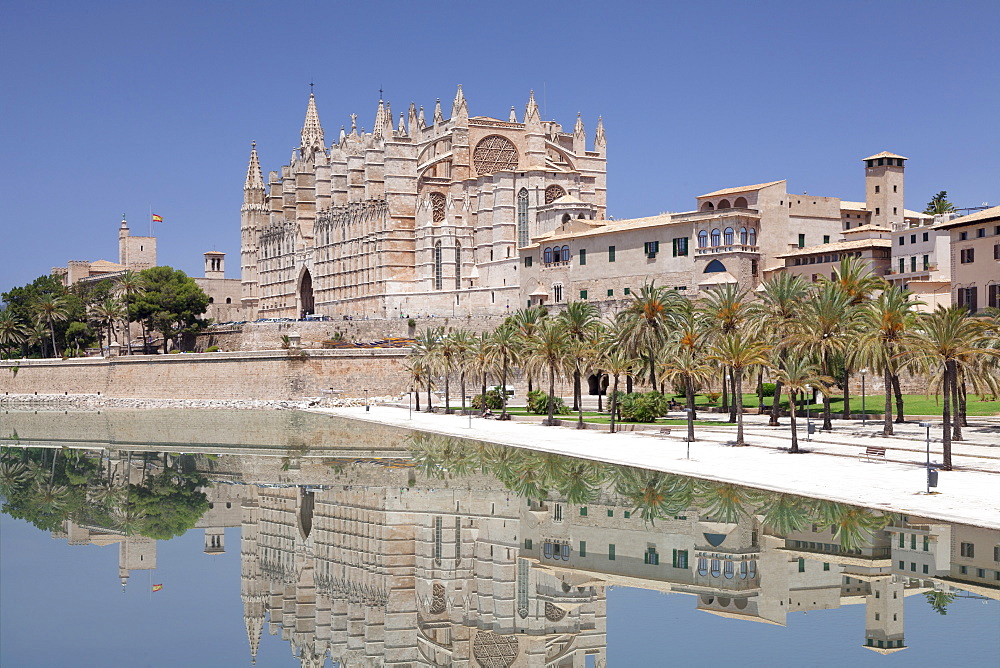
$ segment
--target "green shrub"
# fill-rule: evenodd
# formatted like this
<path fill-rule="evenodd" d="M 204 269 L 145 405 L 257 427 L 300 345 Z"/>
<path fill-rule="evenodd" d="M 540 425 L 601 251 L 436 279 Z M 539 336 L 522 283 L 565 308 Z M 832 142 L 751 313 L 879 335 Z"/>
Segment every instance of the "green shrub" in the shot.
<path fill-rule="evenodd" d="M 175 348 L 169 351 L 169 354 L 180 354 L 181 352 L 180 350 Z"/>
<path fill-rule="evenodd" d="M 776 389 L 776 383 L 762 383 L 761 388 L 763 397 L 773 397 L 775 393 Z"/>
<path fill-rule="evenodd" d="M 708 392 L 704 393 L 707 400 L 707 403 L 712 404 L 717 403 L 721 397 L 721 393 L 712 391 L 713 392 Z"/>
<path fill-rule="evenodd" d="M 213 345 L 206 348 L 205 351 L 207 353 L 219 352 L 219 348 L 217 345 Z"/>
<path fill-rule="evenodd" d="M 650 392 L 648 393 L 634 393 L 626 395 L 621 399 L 621 419 L 624 421 L 646 423 L 651 423 L 666 412 L 668 402 L 659 392 Z"/>
<path fill-rule="evenodd" d="M 408 326 L 408 327 L 412 328 L 416 327 L 416 320 L 412 318 L 409 318 L 407 322 Z"/>
<path fill-rule="evenodd" d="M 503 406 L 501 396 L 499 391 L 495 389 L 487 390 L 486 396 L 486 407 L 491 410 L 501 410 Z M 472 397 L 471 402 L 472 408 L 477 409 L 482 409 L 483 405 L 483 394 L 478 394 Z"/>
<path fill-rule="evenodd" d="M 528 411 L 537 415 L 548 415 L 549 395 L 541 390 L 534 390 L 528 394 Z M 564 403 L 562 398 L 556 397 L 554 400 L 554 414 L 561 415 L 569 414 L 570 410 Z"/>

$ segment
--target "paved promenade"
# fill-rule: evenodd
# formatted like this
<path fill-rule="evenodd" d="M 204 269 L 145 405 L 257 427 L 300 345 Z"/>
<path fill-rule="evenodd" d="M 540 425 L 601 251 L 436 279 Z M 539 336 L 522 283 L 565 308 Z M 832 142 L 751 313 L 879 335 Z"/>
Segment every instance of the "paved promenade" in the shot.
<path fill-rule="evenodd" d="M 507 445 L 742 484 L 769 490 L 797 494 L 991 528 L 1000 530 L 1000 418 L 970 418 L 970 427 L 965 430 L 967 441 L 953 444 L 954 471 L 941 471 L 936 494 L 925 494 L 926 431 L 914 423 L 895 425 L 898 437 L 879 437 L 880 424 L 836 421 L 833 433 L 819 432 L 806 442 L 802 420 L 800 446 L 807 454 L 789 455 L 788 419 L 779 427 L 766 427 L 767 416 L 745 415 L 747 448 L 730 447 L 736 428 L 724 424 L 696 427 L 696 442 L 691 444 L 691 459 L 686 458 L 685 426 L 674 426 L 669 436 L 657 436 L 655 430 L 616 433 L 560 427 L 545 427 L 535 423 L 473 419 L 462 416 L 411 412 L 404 408 L 373 405 L 368 413 L 362 408 L 311 409 L 324 413 L 458 437 L 471 438 Z M 940 421 L 931 430 L 931 460 L 941 462 Z M 869 462 L 862 454 L 868 445 L 887 447 L 886 461 Z"/>

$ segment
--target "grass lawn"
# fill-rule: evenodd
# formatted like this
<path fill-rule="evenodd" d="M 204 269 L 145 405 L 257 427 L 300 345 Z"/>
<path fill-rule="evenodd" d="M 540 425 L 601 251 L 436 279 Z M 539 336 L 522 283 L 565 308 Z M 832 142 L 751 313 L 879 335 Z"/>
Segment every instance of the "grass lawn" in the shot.
<path fill-rule="evenodd" d="M 903 395 L 904 415 L 939 415 L 942 411 L 943 398 L 939 397 L 919 395 Z M 987 416 L 1000 414 L 1000 401 L 982 401 L 978 395 L 968 395 L 968 416 Z M 884 407 L 884 394 L 865 396 L 865 413 L 870 414 L 881 414 Z M 843 396 L 831 396 L 831 407 L 834 414 L 843 413 Z M 862 413 L 862 396 L 858 394 L 851 397 L 851 413 L 856 414 Z M 758 408 L 757 395 L 744 394 L 743 403 L 745 408 Z M 721 406 L 721 401 L 711 405 L 703 395 L 698 395 L 695 402 L 697 407 Z M 811 412 L 822 411 L 822 403 L 808 405 Z M 786 410 L 788 406 L 788 396 L 783 391 L 781 405 Z M 770 397 L 764 397 L 765 406 L 770 406 Z M 893 411 L 895 411 L 895 402 L 893 398 Z"/>

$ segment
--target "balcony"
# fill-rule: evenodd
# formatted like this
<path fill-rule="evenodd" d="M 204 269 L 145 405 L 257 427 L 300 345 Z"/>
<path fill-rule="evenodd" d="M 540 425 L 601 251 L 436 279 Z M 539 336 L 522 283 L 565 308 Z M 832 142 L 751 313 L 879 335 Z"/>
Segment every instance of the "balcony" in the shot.
<path fill-rule="evenodd" d="M 760 219 L 761 216 L 759 211 L 754 209 L 732 208 L 719 210 L 691 212 L 687 213 L 671 215 L 671 222 L 676 221 L 695 221 L 719 219 L 732 218 L 743 218 Z"/>
<path fill-rule="evenodd" d="M 700 248 L 695 248 L 695 255 L 703 255 L 729 253 L 742 252 L 755 253 L 759 253 L 759 249 L 757 245 L 739 244 L 729 244 L 731 245 L 711 246 Z"/>

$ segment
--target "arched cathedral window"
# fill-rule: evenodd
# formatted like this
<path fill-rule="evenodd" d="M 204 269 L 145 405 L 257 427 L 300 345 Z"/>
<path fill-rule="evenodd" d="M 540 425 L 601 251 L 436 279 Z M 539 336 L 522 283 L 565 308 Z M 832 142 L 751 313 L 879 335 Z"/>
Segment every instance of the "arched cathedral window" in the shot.
<path fill-rule="evenodd" d="M 560 185 L 551 185 L 545 189 L 545 203 L 550 204 L 566 194 L 566 192 Z"/>
<path fill-rule="evenodd" d="M 445 219 L 446 199 L 445 195 L 439 192 L 432 192 L 430 195 L 430 200 L 432 207 L 432 220 L 436 223 L 443 222 Z"/>
<path fill-rule="evenodd" d="M 517 224 L 518 246 L 523 247 L 528 245 L 530 241 L 528 222 L 528 193 L 527 189 L 523 188 L 519 191 L 517 198 Z"/>
<path fill-rule="evenodd" d="M 435 244 L 434 251 L 434 286 L 437 291 L 443 289 L 443 263 L 441 242 L 440 241 Z"/>

